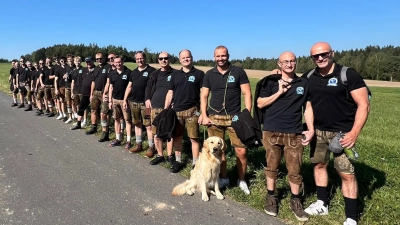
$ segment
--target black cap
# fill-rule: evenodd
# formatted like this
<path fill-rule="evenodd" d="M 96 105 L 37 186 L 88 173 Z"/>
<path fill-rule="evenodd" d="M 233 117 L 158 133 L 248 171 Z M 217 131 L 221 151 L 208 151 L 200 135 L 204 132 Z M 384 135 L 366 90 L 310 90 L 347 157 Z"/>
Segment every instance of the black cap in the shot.
<path fill-rule="evenodd" d="M 93 62 L 94 61 L 92 57 L 90 56 L 89 56 L 85 58 L 85 62 L 89 62 L 89 61 Z"/>

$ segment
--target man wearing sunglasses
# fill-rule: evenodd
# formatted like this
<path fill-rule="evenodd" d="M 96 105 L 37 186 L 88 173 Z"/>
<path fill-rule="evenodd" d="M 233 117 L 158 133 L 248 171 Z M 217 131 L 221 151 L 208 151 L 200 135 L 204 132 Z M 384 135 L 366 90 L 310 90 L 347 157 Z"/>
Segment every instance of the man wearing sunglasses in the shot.
<path fill-rule="evenodd" d="M 40 77 L 43 73 L 44 65 L 44 60 L 42 59 L 40 59 L 38 63 L 39 64 L 37 74 L 36 85 L 35 90 L 37 93 L 36 99 L 36 103 L 38 108 L 36 114 L 36 116 L 40 116 L 43 115 L 43 111 L 47 109 L 47 102 L 48 101 L 44 100 L 44 84 L 42 87 L 42 81 L 45 79 Z"/>
<path fill-rule="evenodd" d="M 36 68 L 32 66 L 32 62 L 28 61 L 26 63 L 28 70 L 26 73 L 25 84 L 25 88 L 27 92 L 26 96 L 27 96 L 28 105 L 25 111 L 31 111 L 32 109 L 32 103 L 34 103 L 34 97 L 32 87 L 33 80 L 36 72 L 35 69 Z"/>
<path fill-rule="evenodd" d="M 170 62 L 171 56 L 166 52 L 161 52 L 158 57 L 158 61 L 161 69 L 156 70 L 151 74 L 145 90 L 145 102 L 146 108 L 151 108 L 150 125 L 154 119 L 164 108 L 166 95 L 167 95 L 169 83 L 171 79 L 172 74 L 175 70 L 170 66 Z M 156 165 L 160 163 L 165 161 L 163 153 L 163 145 L 162 140 L 155 136 L 154 141 L 155 143 L 156 151 L 150 148 L 148 150 L 146 153 L 146 157 L 151 158 L 157 153 L 156 157 L 150 161 L 150 165 Z M 172 139 L 171 141 L 167 142 L 167 152 L 168 158 L 166 159 L 170 162 L 176 161 L 172 155 L 173 141 Z M 156 135 L 156 127 L 152 125 L 152 131 L 153 135 Z"/>
<path fill-rule="evenodd" d="M 67 124 L 73 121 L 73 113 L 77 113 L 74 111 L 74 107 L 72 107 L 73 102 L 71 98 L 71 91 L 72 77 L 72 73 L 73 75 L 75 69 L 74 60 L 74 56 L 71 54 L 67 54 L 67 58 L 66 56 L 67 62 L 67 66 L 65 72 L 62 77 L 65 81 L 65 100 L 68 117 L 68 119 L 64 122 Z"/>
<path fill-rule="evenodd" d="M 264 110 L 263 127 L 263 145 L 266 150 L 266 159 L 267 165 L 265 169 L 265 173 L 267 186 L 267 192 L 266 204 L 264 210 L 268 215 L 276 216 L 278 212 L 277 198 L 275 196 L 276 183 L 282 156 L 285 156 L 286 165 L 288 172 L 288 179 L 291 191 L 291 195 L 290 206 L 296 218 L 300 221 L 307 221 L 309 216 L 304 211 L 300 197 L 300 186 L 302 183 L 301 169 L 302 163 L 302 157 L 304 149 L 303 145 L 307 145 L 314 135 L 313 122 L 313 113 L 311 104 L 308 100 L 308 79 L 298 77 L 295 73 L 297 61 L 295 55 L 291 52 L 284 52 L 279 57 L 278 65 L 281 70 L 280 74 L 272 75 L 275 79 L 267 79 L 265 84 L 261 89 L 260 93 L 257 99 L 257 108 Z M 304 117 L 309 129 L 308 131 L 303 131 L 302 119 L 304 110 Z M 305 135 L 305 140 L 302 140 L 302 134 Z"/>
<path fill-rule="evenodd" d="M 108 72 L 111 67 L 110 65 L 106 63 L 106 59 L 104 58 L 103 53 L 96 53 L 96 57 L 97 67 L 95 67 L 95 71 L 93 72 L 94 76 L 92 84 L 92 89 L 91 93 L 92 93 L 90 100 L 91 104 L 91 116 L 92 126 L 90 130 L 85 133 L 89 135 L 94 134 L 97 130 L 97 125 L 98 121 L 99 111 L 100 110 L 101 123 L 102 129 L 102 137 L 99 139 L 108 139 L 108 121 L 109 109 L 108 102 L 103 102 L 103 95 L 104 91 L 107 81 L 108 76 Z"/>
<path fill-rule="evenodd" d="M 145 89 L 151 73 L 157 69 L 147 64 L 146 58 L 146 54 L 141 51 L 135 53 L 135 60 L 138 66 L 138 67 L 131 72 L 131 77 L 125 92 L 123 109 L 125 109 L 129 107 L 131 112 L 132 122 L 135 126 L 135 140 L 136 144 L 133 149 L 130 150 L 130 153 L 137 153 L 143 151 L 142 140 L 142 135 L 143 131 L 142 128 L 143 124 L 146 128 L 147 132 L 148 141 L 150 152 L 154 152 L 154 142 L 153 135 L 151 131 L 150 116 L 149 112 L 150 108 L 146 110 L 145 101 Z"/>
<path fill-rule="evenodd" d="M 18 108 L 22 108 L 25 107 L 24 101 L 27 94 L 27 90 L 25 86 L 30 80 L 29 81 L 30 77 L 28 75 L 28 70 L 29 70 L 26 64 L 25 63 L 25 59 L 22 57 L 21 56 L 20 63 L 21 67 L 18 67 L 16 77 L 16 83 L 18 87 L 20 95 L 20 99 L 21 103 L 18 107 Z"/>
<path fill-rule="evenodd" d="M 216 65 L 214 68 L 206 72 L 203 81 L 201 93 L 201 115 L 198 122 L 208 127 L 208 136 L 216 136 L 223 138 L 228 132 L 231 143 L 235 150 L 238 175 L 237 186 L 246 194 L 250 194 L 245 178 L 245 174 L 247 166 L 246 146 L 240 141 L 231 125 L 233 115 L 241 112 L 241 94 L 243 94 L 245 106 L 250 113 L 252 108 L 252 95 L 248 77 L 246 73 L 242 68 L 232 65 L 229 61 L 229 56 L 228 49 L 224 46 L 218 46 L 214 51 L 214 58 Z M 224 152 L 222 156 L 220 180 L 219 184 L 222 189 L 230 184 L 227 171 L 226 156 Z M 211 93 L 210 105 L 208 103 L 208 98 Z"/>
<path fill-rule="evenodd" d="M 317 68 L 309 77 L 309 84 L 310 100 L 313 106 L 314 114 L 315 137 L 310 144 L 310 160 L 314 165 L 314 175 L 316 186 L 318 200 L 305 209 L 308 214 L 315 215 L 327 215 L 329 202 L 328 181 L 327 167 L 330 159 L 329 142 L 340 132 L 344 132 L 345 136 L 340 141 L 341 147 L 349 149 L 354 148 L 357 139 L 367 119 L 369 112 L 369 104 L 367 87 L 362 77 L 353 69 L 347 69 L 347 85 L 345 86 L 341 80 L 341 69 L 344 67 L 334 62 L 334 52 L 329 44 L 325 42 L 318 42 L 311 47 L 310 54 Z M 348 157 L 345 152 L 340 153 L 334 153 L 334 166 L 338 173 L 342 181 L 342 193 L 344 198 L 346 219 L 345 225 L 357 224 L 358 219 L 357 204 L 358 187 L 355 175 L 353 162 Z M 306 72 L 302 77 L 307 77 L 309 72 Z M 349 102 L 349 96 L 353 99 Z"/>
<path fill-rule="evenodd" d="M 65 111 L 65 93 L 67 82 L 65 78 L 64 78 L 71 69 L 67 64 L 67 60 L 66 57 L 60 57 L 59 61 L 60 65 L 58 69 L 55 74 L 55 79 L 54 83 L 55 87 L 55 99 L 56 97 L 59 103 L 59 116 L 55 119 L 59 120 L 63 119 L 63 123 L 67 121 L 67 115 Z"/>
<path fill-rule="evenodd" d="M 17 101 L 17 97 L 15 93 L 14 92 L 15 73 L 14 73 L 16 69 L 18 62 L 17 60 L 12 60 L 12 66 L 10 70 L 9 82 L 10 84 L 10 91 L 12 92 L 13 98 L 13 104 L 12 102 L 11 107 L 13 107 L 18 106 Z"/>
<path fill-rule="evenodd" d="M 79 111 L 80 104 L 82 96 L 82 84 L 84 72 L 84 68 L 81 64 L 81 57 L 77 55 L 74 59 L 75 68 L 72 74 L 71 91 L 71 99 L 73 99 L 73 107 L 75 107 L 75 112 Z M 81 127 L 85 127 L 86 125 L 87 110 L 84 110 L 83 120 L 81 123 Z M 76 119 L 78 118 L 78 114 L 73 115 Z M 73 124 L 74 126 L 77 124 Z"/>

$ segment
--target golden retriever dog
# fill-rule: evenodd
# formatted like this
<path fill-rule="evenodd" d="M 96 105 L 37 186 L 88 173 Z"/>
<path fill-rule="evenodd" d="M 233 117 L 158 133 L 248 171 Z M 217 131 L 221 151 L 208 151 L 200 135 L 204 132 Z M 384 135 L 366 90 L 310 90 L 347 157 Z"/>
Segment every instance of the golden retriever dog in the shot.
<path fill-rule="evenodd" d="M 225 151 L 226 147 L 224 140 L 215 136 L 207 138 L 204 142 L 203 147 L 198 159 L 194 168 L 191 172 L 190 179 L 176 186 L 172 191 L 172 195 L 185 195 L 183 194 L 193 195 L 196 190 L 202 193 L 202 201 L 209 201 L 208 193 L 215 195 L 219 199 L 224 199 L 224 197 L 221 193 L 219 189 L 219 178 L 221 159 L 222 152 Z"/>

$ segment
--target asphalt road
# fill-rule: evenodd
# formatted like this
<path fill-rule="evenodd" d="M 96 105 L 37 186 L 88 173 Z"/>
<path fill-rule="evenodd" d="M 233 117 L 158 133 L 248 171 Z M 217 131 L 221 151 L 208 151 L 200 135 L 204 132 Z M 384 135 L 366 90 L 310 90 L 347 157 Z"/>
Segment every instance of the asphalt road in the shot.
<path fill-rule="evenodd" d="M 0 94 L 0 224 L 141 224 L 283 224 L 277 220 L 251 208 L 227 199 L 219 200 L 212 196 L 209 202 L 202 202 L 199 193 L 192 196 L 171 196 L 172 187 L 186 179 L 178 174 L 172 174 L 166 169 L 160 166 L 150 166 L 148 160 L 141 156 L 127 153 L 121 148 L 109 148 L 106 144 L 97 142 L 97 137 L 84 135 L 83 131 L 70 131 L 69 126 L 52 118 L 34 116 L 34 112 L 26 112 L 20 109 L 10 107 L 11 98 L 3 93 Z"/>

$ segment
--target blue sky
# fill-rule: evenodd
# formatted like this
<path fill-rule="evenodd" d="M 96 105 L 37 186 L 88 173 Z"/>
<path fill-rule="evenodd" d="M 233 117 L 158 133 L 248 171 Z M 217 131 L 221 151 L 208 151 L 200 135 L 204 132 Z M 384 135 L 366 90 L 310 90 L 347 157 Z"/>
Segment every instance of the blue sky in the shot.
<path fill-rule="evenodd" d="M 3 1 L 0 10 L 1 33 L 0 38 L 0 58 L 12 59 L 40 48 L 60 44 L 82 44 L 97 43 L 100 47 L 111 44 L 125 47 L 129 50 L 141 50 L 146 47 L 153 52 L 165 51 L 177 55 L 181 49 L 191 49 L 195 59 L 212 59 L 214 48 L 219 45 L 227 45 L 232 59 L 243 59 L 247 57 L 276 58 L 282 51 L 293 51 L 297 56 L 308 55 L 312 44 L 319 41 L 330 42 L 334 50 L 346 50 L 365 47 L 369 45 L 389 45 L 400 46 L 400 0 L 367 1 L 343 0 L 327 1 L 299 0 L 274 1 L 262 0 L 203 0 L 197 1 L 185 0 L 147 0 L 143 1 L 133 0 L 94 1 L 90 0 L 43 1 Z"/>

